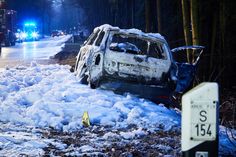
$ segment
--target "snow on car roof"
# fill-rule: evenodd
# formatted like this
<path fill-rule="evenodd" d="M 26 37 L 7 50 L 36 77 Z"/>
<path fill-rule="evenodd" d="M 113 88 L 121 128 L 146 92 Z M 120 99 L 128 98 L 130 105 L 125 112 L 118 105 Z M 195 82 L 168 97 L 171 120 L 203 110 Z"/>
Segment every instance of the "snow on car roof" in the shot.
<path fill-rule="evenodd" d="M 103 24 L 105 25 L 102 25 L 98 27 L 97 26 L 94 30 L 95 33 L 98 29 L 101 30 L 107 31 L 109 30 L 118 31 L 122 33 L 125 33 L 132 34 L 145 37 L 149 37 L 153 39 L 157 39 L 166 41 L 165 40 L 165 39 L 161 34 L 157 33 L 147 33 L 143 32 L 140 30 L 135 28 L 127 29 L 120 29 L 119 27 L 115 27 L 108 24 Z"/>
<path fill-rule="evenodd" d="M 112 30 L 120 30 L 120 28 L 119 27 L 115 27 L 108 24 L 104 24 L 100 26 L 95 28 L 94 31 L 95 33 L 98 29 L 101 30 L 105 30 L 103 31 Z"/>

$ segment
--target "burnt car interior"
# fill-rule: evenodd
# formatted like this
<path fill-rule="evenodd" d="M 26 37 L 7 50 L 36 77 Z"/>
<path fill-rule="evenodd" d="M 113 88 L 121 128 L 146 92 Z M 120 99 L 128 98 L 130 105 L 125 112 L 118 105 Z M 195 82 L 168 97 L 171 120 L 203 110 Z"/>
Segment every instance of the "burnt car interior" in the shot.
<path fill-rule="evenodd" d="M 112 41 L 109 47 L 110 49 L 111 50 L 119 52 L 123 52 L 132 54 L 145 55 L 148 57 L 151 57 L 161 59 L 166 59 L 166 55 L 163 50 L 162 45 L 160 42 L 155 41 L 147 40 L 140 38 L 119 34 L 115 34 L 112 39 Z"/>

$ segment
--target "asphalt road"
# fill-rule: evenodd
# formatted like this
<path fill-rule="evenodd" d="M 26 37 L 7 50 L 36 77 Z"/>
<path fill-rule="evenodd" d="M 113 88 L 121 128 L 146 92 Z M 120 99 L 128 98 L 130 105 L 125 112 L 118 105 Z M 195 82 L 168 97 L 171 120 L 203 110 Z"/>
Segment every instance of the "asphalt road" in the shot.
<path fill-rule="evenodd" d="M 65 42 L 66 41 L 71 37 L 69 35 L 67 36 L 53 37 L 55 38 L 49 37 L 45 38 L 39 41 L 33 41 L 29 42 L 17 43 L 16 46 L 10 47 L 3 47 L 0 56 L 0 68 L 2 68 L 7 67 L 5 66 L 12 67 L 18 65 L 25 65 L 29 64 L 33 61 L 37 61 L 38 63 L 45 64 L 52 63 L 53 61 L 49 58 L 61 51 L 61 48 Z"/>

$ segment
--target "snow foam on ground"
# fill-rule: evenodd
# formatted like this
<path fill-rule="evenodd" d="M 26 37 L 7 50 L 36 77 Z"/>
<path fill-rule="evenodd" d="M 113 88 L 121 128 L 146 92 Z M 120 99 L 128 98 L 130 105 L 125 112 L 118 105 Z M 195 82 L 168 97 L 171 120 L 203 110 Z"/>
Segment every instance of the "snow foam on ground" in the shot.
<path fill-rule="evenodd" d="M 169 110 L 163 106 L 159 106 L 149 101 L 129 95 L 124 96 L 115 94 L 110 91 L 99 90 L 94 90 L 85 85 L 81 85 L 75 75 L 69 71 L 70 67 L 68 66 L 54 65 L 39 65 L 33 62 L 30 67 L 19 66 L 15 68 L 7 69 L 0 73 L 0 121 L 15 124 L 45 128 L 43 127 L 52 127 L 59 130 L 68 131 L 76 131 L 82 127 L 82 116 L 85 111 L 88 111 L 90 119 L 92 125 L 100 125 L 116 127 L 126 127 L 127 125 L 134 124 L 142 128 L 157 128 L 161 126 L 166 130 L 168 130 L 175 126 L 180 126 L 180 114 L 173 110 Z"/>
<path fill-rule="evenodd" d="M 90 154 L 97 155 L 102 150 L 97 145 L 111 145 L 105 142 L 100 143 L 101 140 L 110 141 L 116 140 L 130 143 L 134 139 L 149 135 L 152 132 L 160 130 L 169 131 L 173 128 L 180 128 L 180 113 L 174 110 L 170 110 L 161 105 L 155 104 L 147 100 L 138 98 L 129 94 L 123 96 L 115 94 L 112 92 L 99 89 L 94 90 L 85 85 L 80 84 L 77 77 L 69 70 L 70 66 L 52 65 L 42 65 L 32 62 L 29 67 L 21 66 L 13 68 L 7 68 L 0 71 L 0 155 L 13 156 L 18 156 L 24 154 L 32 156 L 40 156 L 45 154 L 44 148 L 53 145 L 55 148 L 63 150 L 74 156 L 89 152 Z M 84 130 L 82 123 L 82 116 L 85 111 L 88 111 L 91 123 L 93 127 L 100 126 L 109 127 L 112 131 L 107 130 L 101 138 L 97 138 L 97 134 L 91 134 L 91 143 L 81 145 L 79 148 L 67 145 L 57 140 L 43 138 L 39 128 L 46 130 L 49 128 L 57 129 L 59 131 L 71 132 Z M 231 155 L 235 153 L 234 140 L 233 135 L 235 136 L 236 133 L 233 129 L 232 133 L 228 131 L 224 127 L 220 127 L 219 139 L 220 143 L 220 149 L 219 153 L 222 155 Z M 169 146 L 157 145 L 157 149 L 170 150 Z M 133 129 L 127 130 L 128 126 L 136 125 Z M 117 128 L 122 131 L 115 131 Z"/>

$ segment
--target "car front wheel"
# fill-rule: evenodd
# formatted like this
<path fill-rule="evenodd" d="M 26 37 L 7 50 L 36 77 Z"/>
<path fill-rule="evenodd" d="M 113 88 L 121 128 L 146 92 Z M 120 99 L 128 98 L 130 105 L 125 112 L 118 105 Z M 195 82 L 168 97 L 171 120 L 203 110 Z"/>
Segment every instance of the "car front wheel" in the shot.
<path fill-rule="evenodd" d="M 84 84 L 88 84 L 88 75 L 86 74 L 87 70 L 87 66 L 85 65 L 84 64 L 82 69 L 81 70 L 79 74 L 80 82 L 80 83 Z"/>
<path fill-rule="evenodd" d="M 99 82 L 90 82 L 89 85 L 91 89 L 95 89 L 99 86 Z"/>

